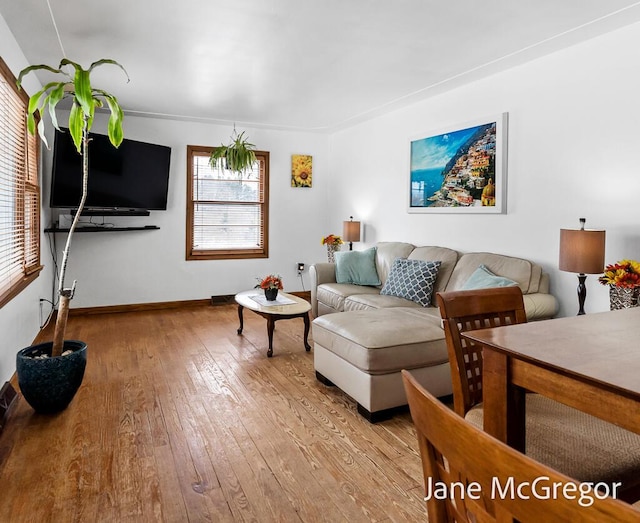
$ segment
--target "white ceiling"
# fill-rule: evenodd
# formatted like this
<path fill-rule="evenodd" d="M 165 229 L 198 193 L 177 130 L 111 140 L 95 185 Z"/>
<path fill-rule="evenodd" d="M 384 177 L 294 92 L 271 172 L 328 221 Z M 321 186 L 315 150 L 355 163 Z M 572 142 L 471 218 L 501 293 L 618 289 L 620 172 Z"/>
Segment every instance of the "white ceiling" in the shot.
<path fill-rule="evenodd" d="M 640 2 L 624 0 L 351 0 L 347 0 L 99 0 L 0 0 L 0 11 L 30 63 L 58 64 L 63 55 L 86 66 L 100 58 L 114 58 L 126 68 L 132 81 L 127 84 L 119 68 L 102 66 L 96 83 L 117 96 L 127 113 L 286 129 L 332 131 L 532 59 L 614 29 L 640 20 Z"/>

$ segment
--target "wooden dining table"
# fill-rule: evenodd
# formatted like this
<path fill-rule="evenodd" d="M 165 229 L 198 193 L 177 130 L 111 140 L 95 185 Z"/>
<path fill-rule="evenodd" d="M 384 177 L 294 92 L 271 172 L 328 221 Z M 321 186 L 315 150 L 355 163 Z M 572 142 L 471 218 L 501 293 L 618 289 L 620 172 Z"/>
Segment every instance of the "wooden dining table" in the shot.
<path fill-rule="evenodd" d="M 483 380 L 484 430 L 518 450 L 524 451 L 525 431 L 525 391 L 535 392 L 640 434 L 640 307 L 464 332 L 463 337 L 483 345 Z"/>

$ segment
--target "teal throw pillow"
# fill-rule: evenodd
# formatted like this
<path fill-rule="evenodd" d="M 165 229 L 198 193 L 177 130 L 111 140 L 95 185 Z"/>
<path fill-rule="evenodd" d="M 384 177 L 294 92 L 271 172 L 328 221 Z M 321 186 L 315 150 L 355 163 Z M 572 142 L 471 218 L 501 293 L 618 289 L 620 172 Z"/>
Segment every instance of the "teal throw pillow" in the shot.
<path fill-rule="evenodd" d="M 493 273 L 484 265 L 480 265 L 463 285 L 460 290 L 468 290 L 489 288 L 517 286 L 518 283 L 505 277 L 498 276 Z"/>
<path fill-rule="evenodd" d="M 375 264 L 376 248 L 374 247 L 363 251 L 348 251 L 335 253 L 336 277 L 337 283 L 347 283 L 368 286 L 376 286 L 381 284 Z"/>
<path fill-rule="evenodd" d="M 431 299 L 434 287 L 441 261 L 434 261 L 412 260 L 400 258 L 396 258 L 392 266 L 385 284 L 381 290 L 381 294 L 400 297 L 418 303 L 424 307 L 431 305 Z"/>

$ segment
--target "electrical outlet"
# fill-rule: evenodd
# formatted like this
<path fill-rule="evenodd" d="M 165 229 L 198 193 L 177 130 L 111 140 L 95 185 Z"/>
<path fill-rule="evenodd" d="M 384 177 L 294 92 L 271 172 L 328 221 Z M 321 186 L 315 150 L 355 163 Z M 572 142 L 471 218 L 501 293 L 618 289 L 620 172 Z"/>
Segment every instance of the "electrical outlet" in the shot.
<path fill-rule="evenodd" d="M 303 272 L 304 272 L 305 268 L 305 264 L 301 262 L 298 262 L 297 265 L 297 270 L 299 274 Z"/>

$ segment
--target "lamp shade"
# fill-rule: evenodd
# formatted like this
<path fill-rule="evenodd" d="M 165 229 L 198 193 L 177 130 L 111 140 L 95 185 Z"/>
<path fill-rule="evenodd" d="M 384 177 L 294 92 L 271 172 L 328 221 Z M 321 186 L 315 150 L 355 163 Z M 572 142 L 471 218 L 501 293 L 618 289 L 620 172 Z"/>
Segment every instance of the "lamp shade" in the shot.
<path fill-rule="evenodd" d="M 360 227 L 361 225 L 359 221 L 343 221 L 343 239 L 348 242 L 360 242 Z"/>
<path fill-rule="evenodd" d="M 578 230 L 560 229 L 560 242 L 559 269 L 563 271 L 585 274 L 595 274 L 603 272 L 604 268 L 605 248 L 605 239 L 606 231 L 602 230 L 588 230 L 582 229 Z"/>

